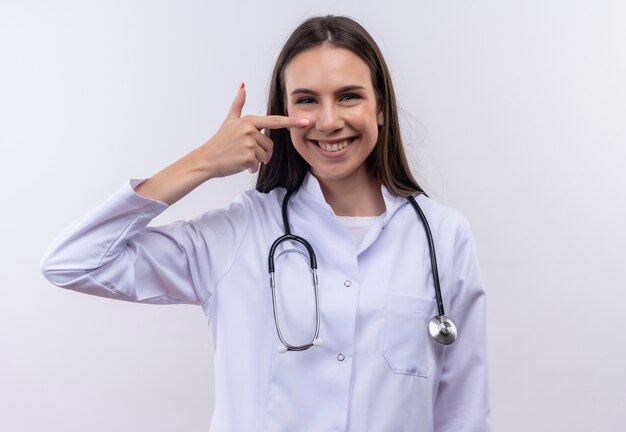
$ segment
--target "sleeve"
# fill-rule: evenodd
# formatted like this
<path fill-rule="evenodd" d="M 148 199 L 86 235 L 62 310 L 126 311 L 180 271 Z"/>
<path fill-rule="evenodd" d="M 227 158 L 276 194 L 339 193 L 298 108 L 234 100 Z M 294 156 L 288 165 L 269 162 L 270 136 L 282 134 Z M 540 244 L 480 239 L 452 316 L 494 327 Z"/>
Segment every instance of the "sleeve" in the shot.
<path fill-rule="evenodd" d="M 448 315 L 455 322 L 458 332 L 458 338 L 454 343 L 446 348 L 442 373 L 434 407 L 434 431 L 439 432 L 489 432 L 491 428 L 487 373 L 486 319 L 486 295 L 469 223 L 463 216 L 463 221 L 457 230 L 451 284 L 451 303 Z"/>
<path fill-rule="evenodd" d="M 131 179 L 109 198 L 66 228 L 54 239 L 45 252 L 40 264 L 43 275 L 51 282 L 57 286 L 93 295 L 135 302 L 162 304 L 182 303 L 191 304 L 203 304 L 212 300 L 217 282 L 223 275 L 232 261 L 236 242 L 234 226 L 226 210 L 208 212 L 192 221 L 177 221 L 161 227 L 147 227 L 148 223 L 170 206 L 162 202 L 142 197 L 133 188 L 145 180 Z M 232 205 L 230 210 L 237 212 L 237 206 Z M 208 243 L 213 245 L 209 253 Z"/>

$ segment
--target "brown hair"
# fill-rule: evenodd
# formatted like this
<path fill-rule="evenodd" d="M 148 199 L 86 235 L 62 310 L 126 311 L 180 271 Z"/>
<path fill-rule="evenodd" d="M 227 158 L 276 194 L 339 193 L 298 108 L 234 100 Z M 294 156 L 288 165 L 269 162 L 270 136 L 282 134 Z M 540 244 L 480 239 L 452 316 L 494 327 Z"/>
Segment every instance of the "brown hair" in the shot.
<path fill-rule="evenodd" d="M 266 115 L 287 115 L 283 74 L 286 67 L 293 57 L 302 51 L 327 44 L 336 47 L 345 48 L 356 54 L 369 66 L 378 107 L 384 113 L 383 125 L 379 127 L 378 140 L 375 147 L 365 162 L 368 171 L 374 176 L 389 190 L 397 195 L 407 196 L 417 192 L 425 193 L 411 173 L 404 151 L 400 130 L 395 96 L 389 71 L 380 49 L 366 30 L 353 19 L 343 16 L 313 16 L 300 24 L 287 40 L 276 61 L 272 75 Z M 288 129 L 269 129 L 264 132 L 274 143 L 273 156 L 267 165 L 261 164 L 256 185 L 258 191 L 267 193 L 277 187 L 284 187 L 290 190 L 298 188 L 310 167 L 294 148 Z"/>

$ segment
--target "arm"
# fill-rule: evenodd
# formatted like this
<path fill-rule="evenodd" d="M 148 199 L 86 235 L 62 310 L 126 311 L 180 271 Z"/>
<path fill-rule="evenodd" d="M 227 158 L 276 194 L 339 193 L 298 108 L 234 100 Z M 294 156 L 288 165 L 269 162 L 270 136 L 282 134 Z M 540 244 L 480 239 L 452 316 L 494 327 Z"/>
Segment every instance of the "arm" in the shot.
<path fill-rule="evenodd" d="M 153 303 L 202 303 L 208 299 L 209 292 L 196 292 L 196 286 L 203 286 L 198 269 L 201 264 L 198 260 L 203 253 L 196 248 L 204 243 L 195 222 L 178 221 L 163 227 L 148 228 L 147 224 L 169 206 L 159 201 L 144 198 L 135 193 L 132 187 L 139 184 L 140 180 L 130 180 L 108 199 L 68 227 L 50 244 L 41 261 L 41 270 L 45 277 L 55 285 L 95 295 L 131 301 Z"/>
<path fill-rule="evenodd" d="M 457 231 L 451 288 L 452 298 L 449 315 L 455 321 L 459 334 L 457 341 L 447 348 L 440 382 L 434 406 L 435 432 L 490 432 L 490 410 L 488 398 L 486 336 L 486 302 L 484 286 L 474 246 L 469 223 L 463 217 L 463 222 Z"/>
<path fill-rule="evenodd" d="M 69 227 L 54 240 L 45 253 L 40 265 L 43 275 L 56 285 L 96 295 L 150 303 L 204 303 L 212 297 L 211 290 L 228 264 L 227 260 L 232 256 L 228 248 L 236 244 L 242 236 L 246 216 L 242 203 L 234 203 L 228 211 L 207 212 L 201 217 L 191 221 L 179 221 L 164 227 L 146 227 L 152 219 L 198 186 L 211 178 L 227 176 L 247 169 L 255 173 L 260 162 L 268 162 L 271 157 L 273 142 L 259 130 L 266 128 L 305 127 L 300 119 L 282 116 L 240 116 L 245 100 L 245 92 L 241 86 L 226 118 L 215 135 L 204 144 L 143 182 L 134 181 L 125 185 L 106 201 Z M 218 242 L 221 250 L 216 251 Z"/>

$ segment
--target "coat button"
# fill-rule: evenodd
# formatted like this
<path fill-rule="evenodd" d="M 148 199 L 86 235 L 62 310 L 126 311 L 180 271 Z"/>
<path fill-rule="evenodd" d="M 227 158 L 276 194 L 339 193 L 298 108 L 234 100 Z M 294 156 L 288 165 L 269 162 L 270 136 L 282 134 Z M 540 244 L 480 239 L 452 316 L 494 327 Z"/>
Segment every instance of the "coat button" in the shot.
<path fill-rule="evenodd" d="M 341 362 L 345 360 L 345 356 L 341 353 L 340 352 L 337 356 L 337 360 Z"/>
<path fill-rule="evenodd" d="M 350 280 L 346 280 L 345 282 L 344 280 L 344 285 L 345 287 L 349 287 L 351 286 L 351 282 Z"/>

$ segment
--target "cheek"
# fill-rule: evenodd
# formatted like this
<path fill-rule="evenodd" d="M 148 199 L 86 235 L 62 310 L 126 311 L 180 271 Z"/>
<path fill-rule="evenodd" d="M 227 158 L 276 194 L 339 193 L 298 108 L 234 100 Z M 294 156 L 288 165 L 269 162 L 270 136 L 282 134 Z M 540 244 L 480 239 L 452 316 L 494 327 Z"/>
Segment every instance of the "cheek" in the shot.
<path fill-rule="evenodd" d="M 345 120 L 354 128 L 360 130 L 360 132 L 364 134 L 369 133 L 377 129 L 377 120 L 375 115 L 372 115 L 368 110 L 362 109 L 364 110 L 355 110 L 346 115 Z"/>
<path fill-rule="evenodd" d="M 309 109 L 298 109 L 297 107 L 293 107 L 289 108 L 288 106 L 287 111 L 287 115 L 291 117 L 296 117 L 310 120 L 310 124 L 313 124 L 316 119 L 316 117 L 314 111 Z"/>
<path fill-rule="evenodd" d="M 290 132 L 291 140 L 293 144 L 296 148 L 302 147 L 304 143 L 306 134 L 308 130 L 308 128 L 304 130 L 301 128 L 290 128 Z"/>
<path fill-rule="evenodd" d="M 298 144 L 302 142 L 310 129 L 310 127 L 304 127 L 306 128 L 298 127 L 291 127 L 287 129 L 289 129 L 292 142 L 297 146 Z M 311 125 L 315 124 L 314 123 L 314 119 L 312 115 L 306 111 L 287 107 L 287 115 L 291 117 L 295 117 L 307 119 L 309 120 Z"/>

